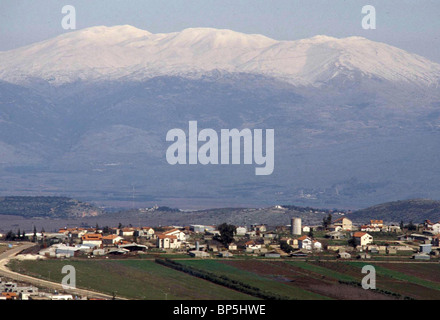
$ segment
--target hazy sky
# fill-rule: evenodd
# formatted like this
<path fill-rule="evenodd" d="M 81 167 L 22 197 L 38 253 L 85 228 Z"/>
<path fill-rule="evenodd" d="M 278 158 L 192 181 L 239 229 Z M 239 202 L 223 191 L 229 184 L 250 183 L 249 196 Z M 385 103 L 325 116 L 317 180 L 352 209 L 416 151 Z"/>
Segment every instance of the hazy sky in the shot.
<path fill-rule="evenodd" d="M 189 27 L 204 27 L 225 28 L 247 33 L 259 33 L 278 40 L 294 40 L 321 34 L 338 37 L 343 37 L 356 35 L 363 36 L 372 40 L 384 42 L 421 55 L 440 63 L 440 0 L 414 0 L 409 1 L 399 0 L 360 1 L 356 0 L 224 0 L 220 1 L 206 0 L 79 0 L 26 0 L 0 0 L 0 50 L 7 50 L 50 38 L 65 32 L 61 27 L 61 8 L 65 5 L 72 5 L 76 8 L 78 29 L 99 25 L 109 26 L 127 24 L 155 33 L 179 31 Z M 361 26 L 362 15 L 361 10 L 363 5 L 374 5 L 377 11 L 377 30 L 363 30 Z"/>

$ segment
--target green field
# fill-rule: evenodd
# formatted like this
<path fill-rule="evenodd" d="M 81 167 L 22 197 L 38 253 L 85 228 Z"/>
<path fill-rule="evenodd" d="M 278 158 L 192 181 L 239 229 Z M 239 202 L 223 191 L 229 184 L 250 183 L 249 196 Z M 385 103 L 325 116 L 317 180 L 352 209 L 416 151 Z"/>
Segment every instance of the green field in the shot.
<path fill-rule="evenodd" d="M 179 259 L 177 263 L 218 276 L 223 276 L 258 289 L 266 293 L 280 296 L 286 299 L 316 300 L 327 299 L 357 299 L 361 300 L 394 299 L 440 299 L 440 265 L 433 263 L 374 263 L 338 261 L 298 261 L 250 259 L 217 260 Z M 254 297 L 167 267 L 150 260 L 140 259 L 127 259 L 123 260 L 65 260 L 25 261 L 19 262 L 13 260 L 10 265 L 13 270 L 53 281 L 62 282 L 61 268 L 68 263 L 76 268 L 77 276 L 77 286 L 111 294 L 115 291 L 117 296 L 134 299 L 197 299 L 224 300 L 254 299 Z M 365 276 L 361 271 L 362 265 L 373 264 L 377 272 L 377 286 L 379 290 L 365 290 L 360 287 L 361 279 Z"/>
<path fill-rule="evenodd" d="M 89 289 L 109 294 L 116 292 L 117 296 L 134 299 L 145 299 L 149 300 L 176 299 L 190 300 L 194 299 L 223 300 L 232 300 L 253 299 L 253 297 L 211 283 L 159 265 L 153 261 L 139 260 L 116 260 L 74 261 L 48 260 L 44 261 L 13 261 L 10 266 L 13 270 L 53 281 L 60 282 L 64 276 L 61 272 L 62 267 L 68 264 L 76 267 L 77 287 Z"/>
<path fill-rule="evenodd" d="M 358 280 L 355 277 L 326 268 L 313 263 L 305 262 L 287 262 L 287 263 L 312 272 L 317 273 L 323 276 L 343 281 L 354 281 Z"/>
<path fill-rule="evenodd" d="M 353 266 L 359 269 L 368 264 L 374 266 L 378 276 L 377 285 L 386 290 L 390 290 L 417 299 L 440 299 L 440 279 L 431 279 L 431 276 L 435 275 L 440 276 L 440 265 L 432 263 L 428 264 L 424 263 L 418 263 L 398 264 L 390 263 L 384 264 L 376 263 L 346 262 L 348 265 Z M 417 276 L 411 274 L 411 269 L 414 270 L 414 268 L 421 270 Z"/>
<path fill-rule="evenodd" d="M 251 271 L 242 269 L 222 263 L 216 260 L 181 260 L 180 263 L 199 269 L 220 275 L 224 275 L 232 279 L 250 284 L 264 291 L 266 291 L 290 298 L 291 299 L 313 300 L 322 299 L 327 299 L 327 297 L 311 292 L 305 290 L 293 285 L 291 285 L 281 277 L 277 279 L 276 275 L 261 275 Z M 265 262 L 259 261 L 245 260 L 248 265 L 259 263 L 258 264 Z"/>

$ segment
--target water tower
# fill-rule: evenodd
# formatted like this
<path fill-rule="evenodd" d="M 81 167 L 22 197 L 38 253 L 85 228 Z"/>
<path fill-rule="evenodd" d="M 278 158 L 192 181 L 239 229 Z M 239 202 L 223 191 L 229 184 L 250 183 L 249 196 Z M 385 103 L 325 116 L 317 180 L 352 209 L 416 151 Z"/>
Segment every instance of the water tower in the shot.
<path fill-rule="evenodd" d="M 302 227 L 301 218 L 292 218 L 291 221 L 291 234 L 294 235 L 301 235 L 302 233 Z"/>

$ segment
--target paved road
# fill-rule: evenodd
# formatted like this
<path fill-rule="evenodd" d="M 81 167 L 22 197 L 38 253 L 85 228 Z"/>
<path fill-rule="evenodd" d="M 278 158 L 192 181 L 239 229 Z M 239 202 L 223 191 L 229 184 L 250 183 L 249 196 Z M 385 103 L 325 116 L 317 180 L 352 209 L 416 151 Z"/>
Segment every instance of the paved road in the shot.
<path fill-rule="evenodd" d="M 11 258 L 12 258 L 20 252 L 35 245 L 36 244 L 30 243 L 24 243 L 20 245 L 14 245 L 14 247 L 0 254 L 0 276 L 6 277 L 13 280 L 21 282 L 28 283 L 41 288 L 46 288 L 52 290 L 62 291 L 73 295 L 77 295 L 85 297 L 101 299 L 112 299 L 113 297 L 109 295 L 88 290 L 82 289 L 73 289 L 65 290 L 60 283 L 53 282 L 36 278 L 18 273 L 12 271 L 6 267 L 7 264 Z"/>

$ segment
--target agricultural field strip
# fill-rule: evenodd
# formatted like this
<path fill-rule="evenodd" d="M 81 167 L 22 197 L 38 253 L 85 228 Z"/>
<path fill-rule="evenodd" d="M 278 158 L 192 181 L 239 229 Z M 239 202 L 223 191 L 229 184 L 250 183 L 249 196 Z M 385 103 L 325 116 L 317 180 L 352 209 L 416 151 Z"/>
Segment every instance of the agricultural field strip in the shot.
<path fill-rule="evenodd" d="M 338 280 L 345 281 L 356 281 L 357 279 L 351 276 L 343 274 L 327 268 L 313 264 L 310 262 L 292 262 L 288 261 L 290 262 L 285 262 L 286 264 L 298 267 L 308 271 Z"/>
<path fill-rule="evenodd" d="M 36 277 L 50 280 L 60 282 L 62 278 L 61 269 L 66 263 L 73 265 L 77 272 L 77 286 L 85 289 L 90 288 L 111 294 L 115 291 L 118 296 L 134 299 L 183 299 L 204 299 L 202 293 L 206 290 L 207 298 L 214 299 L 253 299 L 253 297 L 198 279 L 170 269 L 157 266 L 153 261 L 140 260 L 118 260 L 116 261 L 39 261 L 13 261 L 11 267 L 16 270 Z M 139 261 L 140 265 L 136 265 Z"/>
<path fill-rule="evenodd" d="M 379 274 L 387 276 L 401 281 L 408 282 L 422 286 L 432 289 L 440 291 L 440 283 L 435 283 L 437 282 L 430 281 L 397 271 L 386 268 L 384 265 L 379 265 L 371 263 L 376 269 Z M 345 262 L 348 264 L 361 268 L 369 263 L 355 262 Z"/>
<path fill-rule="evenodd" d="M 187 261 L 179 260 L 180 263 L 206 271 L 230 277 L 232 279 L 251 284 L 251 285 L 256 286 L 263 290 L 289 296 L 293 298 L 302 299 L 329 299 L 331 298 L 315 293 L 314 293 L 299 287 L 292 284 L 288 284 L 280 282 L 272 278 L 260 275 L 256 273 L 223 263 L 217 260 L 208 261 L 206 260 L 185 260 Z"/>

